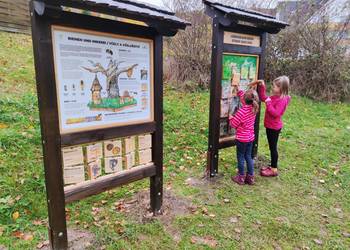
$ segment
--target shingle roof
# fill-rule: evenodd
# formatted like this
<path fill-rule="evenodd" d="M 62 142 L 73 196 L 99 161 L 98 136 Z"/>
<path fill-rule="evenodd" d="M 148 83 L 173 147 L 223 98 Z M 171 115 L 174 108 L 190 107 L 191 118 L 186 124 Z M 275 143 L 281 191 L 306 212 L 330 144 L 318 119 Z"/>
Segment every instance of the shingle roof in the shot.
<path fill-rule="evenodd" d="M 185 29 L 187 25 L 190 25 L 190 23 L 175 16 L 175 13 L 169 11 L 160 7 L 147 3 L 139 1 L 119 0 L 38 0 L 50 5 L 61 5 L 69 7 L 73 7 L 90 10 L 93 8 L 99 12 L 108 14 L 113 15 L 114 10 L 117 17 L 119 13 L 129 14 L 135 16 L 141 16 L 144 20 L 145 18 L 151 21 L 160 21 L 172 26 L 178 29 Z"/>
<path fill-rule="evenodd" d="M 235 7 L 219 3 L 215 1 L 209 0 L 203 0 L 203 2 L 206 6 L 218 11 L 227 17 L 235 20 L 239 20 L 248 21 L 256 24 L 258 28 L 264 29 L 264 27 L 269 29 L 272 31 L 277 32 L 281 29 L 285 28 L 288 24 L 282 21 L 276 19 L 276 17 L 263 13 L 256 11 L 240 8 Z"/>

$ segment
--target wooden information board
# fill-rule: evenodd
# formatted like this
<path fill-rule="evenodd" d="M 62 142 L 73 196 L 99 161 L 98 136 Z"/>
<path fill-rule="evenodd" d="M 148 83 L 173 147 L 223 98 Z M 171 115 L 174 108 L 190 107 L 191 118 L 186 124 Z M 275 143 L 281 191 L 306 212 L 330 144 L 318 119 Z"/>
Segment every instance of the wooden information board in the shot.
<path fill-rule="evenodd" d="M 237 95 L 238 90 L 247 90 L 247 84 L 258 79 L 263 79 L 264 75 L 266 42 L 268 33 L 277 33 L 288 24 L 279 21 L 274 17 L 269 15 L 251 10 L 238 8 L 228 5 L 209 0 L 203 0 L 206 14 L 212 18 L 212 51 L 210 95 L 209 133 L 208 140 L 207 165 L 206 173 L 210 177 L 214 177 L 218 174 L 219 154 L 219 150 L 225 148 L 235 146 L 235 129 L 230 128 L 228 117 L 235 114 L 241 106 L 240 100 Z M 255 138 L 252 154 L 253 158 L 257 156 L 259 132 L 260 111 L 256 116 L 255 127 Z"/>
<path fill-rule="evenodd" d="M 175 17 L 173 13 L 143 3 L 105 0 L 93 1 L 49 1 L 30 1 L 33 44 L 41 129 L 49 221 L 49 235 L 51 249 L 68 249 L 65 205 L 125 184 L 150 177 L 150 209 L 155 215 L 161 213 L 163 187 L 163 36 L 174 36 L 179 29 L 185 29 L 188 23 Z M 89 15 L 90 11 L 103 13 L 103 15 Z M 102 18 L 105 14 L 109 18 Z"/>

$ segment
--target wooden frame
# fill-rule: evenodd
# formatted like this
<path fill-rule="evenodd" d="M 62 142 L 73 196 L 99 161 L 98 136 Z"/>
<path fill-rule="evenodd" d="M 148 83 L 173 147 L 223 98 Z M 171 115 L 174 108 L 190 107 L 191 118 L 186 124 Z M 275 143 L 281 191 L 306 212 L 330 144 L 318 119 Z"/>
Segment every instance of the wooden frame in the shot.
<path fill-rule="evenodd" d="M 117 123 L 117 122 L 107 124 L 103 125 L 87 126 L 84 128 L 67 129 L 63 130 L 62 125 L 62 120 L 60 106 L 60 96 L 61 90 L 59 84 L 56 85 L 58 109 L 60 129 L 60 134 L 67 134 L 94 130 L 106 128 L 119 127 L 129 125 L 135 125 L 154 121 L 154 76 L 154 44 L 153 40 L 149 39 L 142 38 L 103 32 L 94 31 L 86 30 L 79 28 L 74 28 L 56 25 L 52 25 L 51 29 L 52 35 L 52 45 L 54 50 L 56 45 L 55 42 L 56 42 L 53 35 L 54 31 L 61 31 L 74 32 L 84 34 L 100 36 L 111 38 L 122 39 L 143 42 L 149 44 L 150 48 L 150 111 L 150 115 L 149 119 L 137 120 L 137 121 Z M 57 61 L 55 52 L 54 52 L 55 80 L 56 83 L 58 82 L 57 67 Z"/>
<path fill-rule="evenodd" d="M 148 26 L 140 25 L 75 13 L 63 11 L 61 4 L 88 10 L 92 7 L 83 1 L 78 2 L 65 0 L 51 2 L 43 0 L 30 2 L 30 9 L 35 66 L 42 141 L 49 222 L 49 233 L 50 245 L 52 249 L 68 249 L 65 204 L 132 182 L 146 178 L 150 178 L 150 201 L 151 209 L 154 214 L 160 213 L 163 196 L 163 66 L 163 35 L 173 36 L 181 28 L 185 28 L 188 23 L 180 21 L 172 22 L 168 20 L 164 22 L 155 20 L 158 16 L 136 15 L 124 10 L 116 10 L 98 2 L 96 11 L 126 18 L 138 19 L 147 22 Z M 52 28 L 57 26 L 72 30 L 81 30 L 121 37 L 128 37 L 150 42 L 151 46 L 152 92 L 152 119 L 134 124 L 125 124 L 116 128 L 110 126 L 91 130 L 77 131 L 61 134 L 60 126 L 59 105 L 57 101 L 58 89 L 57 90 Z M 124 171 L 107 175 L 97 179 L 70 186 L 64 187 L 63 175 L 62 148 L 131 136 L 141 134 L 152 134 L 152 163 L 140 166 Z"/>

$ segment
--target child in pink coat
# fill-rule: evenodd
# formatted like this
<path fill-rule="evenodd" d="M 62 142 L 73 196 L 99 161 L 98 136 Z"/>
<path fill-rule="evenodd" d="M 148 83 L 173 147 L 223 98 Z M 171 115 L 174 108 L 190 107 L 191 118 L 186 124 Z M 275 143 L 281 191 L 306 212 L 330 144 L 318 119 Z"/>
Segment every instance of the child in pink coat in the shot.
<path fill-rule="evenodd" d="M 271 177 L 278 176 L 278 151 L 277 147 L 279 135 L 283 127 L 283 123 L 282 118 L 290 102 L 291 98 L 288 94 L 289 90 L 289 78 L 286 76 L 280 76 L 273 81 L 272 96 L 266 96 L 266 87 L 264 81 L 262 80 L 259 81 L 259 96 L 261 100 L 266 103 L 266 109 L 264 121 L 270 152 L 271 160 L 271 165 L 267 167 L 263 167 L 260 172 L 261 176 L 267 177 Z"/>

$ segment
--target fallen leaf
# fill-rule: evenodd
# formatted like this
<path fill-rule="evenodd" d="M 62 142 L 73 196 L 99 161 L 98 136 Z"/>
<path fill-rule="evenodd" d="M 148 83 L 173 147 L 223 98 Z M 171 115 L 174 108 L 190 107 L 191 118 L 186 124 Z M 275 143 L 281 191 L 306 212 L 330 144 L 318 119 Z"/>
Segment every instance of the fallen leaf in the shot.
<path fill-rule="evenodd" d="M 26 241 L 31 241 L 35 238 L 34 237 L 33 235 L 28 233 L 29 234 L 25 233 L 27 234 L 24 234 L 22 239 Z"/>
<path fill-rule="evenodd" d="M 230 223 L 237 223 L 238 222 L 238 218 L 236 217 L 231 217 L 230 219 Z"/>
<path fill-rule="evenodd" d="M 209 217 L 214 218 L 217 216 L 214 214 L 209 214 Z"/>
<path fill-rule="evenodd" d="M 289 221 L 287 217 L 276 217 L 276 219 L 275 217 L 276 221 L 283 223 L 288 223 Z"/>
<path fill-rule="evenodd" d="M 229 203 L 231 201 L 228 199 L 224 199 L 224 203 Z"/>
<path fill-rule="evenodd" d="M 262 225 L 262 222 L 258 220 L 256 220 L 256 224 L 261 225 Z"/>
<path fill-rule="evenodd" d="M 4 231 L 4 227 L 0 227 L 0 236 L 2 236 Z"/>
<path fill-rule="evenodd" d="M 25 235 L 20 231 L 16 231 L 12 233 L 12 237 L 13 236 L 17 238 L 22 239 L 22 237 Z"/>
<path fill-rule="evenodd" d="M 318 245 L 322 245 L 324 243 L 322 241 L 318 239 L 314 239 L 313 241 Z"/>
<path fill-rule="evenodd" d="M 350 238 L 350 233 L 346 232 L 343 232 L 342 235 L 347 238 Z"/>
<path fill-rule="evenodd" d="M 0 129 L 3 129 L 8 128 L 8 125 L 4 124 L 5 123 L 0 123 Z"/>
<path fill-rule="evenodd" d="M 202 238 L 203 237 L 193 236 L 191 238 L 191 243 L 194 244 L 199 244 L 206 245 L 212 248 L 215 248 L 217 245 L 217 241 L 213 238 L 210 236 L 206 236 Z"/>
<path fill-rule="evenodd" d="M 31 223 L 36 226 L 43 225 L 44 224 L 43 220 L 35 220 Z"/>
<path fill-rule="evenodd" d="M 13 213 L 12 216 L 13 220 L 16 221 L 19 217 L 20 215 L 18 211 L 17 211 Z"/>
<path fill-rule="evenodd" d="M 335 208 L 335 210 L 337 213 L 341 213 L 342 211 L 342 209 L 340 208 Z"/>
<path fill-rule="evenodd" d="M 282 250 L 282 248 L 280 246 L 276 245 L 274 247 L 275 250 Z"/>
<path fill-rule="evenodd" d="M 319 183 L 324 184 L 325 182 L 325 180 L 321 180 L 323 179 L 319 180 Z"/>
<path fill-rule="evenodd" d="M 235 228 L 234 231 L 239 234 L 241 233 L 241 230 L 239 228 Z"/>

